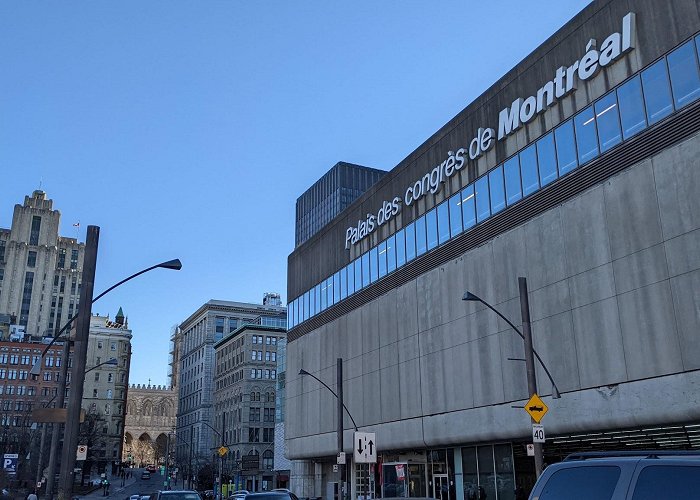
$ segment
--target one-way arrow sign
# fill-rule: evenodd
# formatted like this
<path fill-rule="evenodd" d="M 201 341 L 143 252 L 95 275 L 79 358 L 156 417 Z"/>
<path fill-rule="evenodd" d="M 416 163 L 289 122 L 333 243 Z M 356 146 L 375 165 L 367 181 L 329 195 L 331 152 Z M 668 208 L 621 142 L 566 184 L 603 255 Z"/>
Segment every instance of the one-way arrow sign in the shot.
<path fill-rule="evenodd" d="M 354 459 L 355 463 L 377 463 L 376 444 L 376 434 L 372 433 L 354 432 Z"/>

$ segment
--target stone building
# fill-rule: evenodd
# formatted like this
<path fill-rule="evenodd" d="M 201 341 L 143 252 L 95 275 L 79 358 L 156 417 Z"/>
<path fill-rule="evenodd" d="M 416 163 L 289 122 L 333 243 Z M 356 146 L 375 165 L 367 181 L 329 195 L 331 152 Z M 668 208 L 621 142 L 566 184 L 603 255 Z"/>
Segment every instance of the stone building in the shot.
<path fill-rule="evenodd" d="M 120 461 L 122 455 L 126 402 L 130 364 L 132 331 L 128 328 L 128 322 L 120 308 L 113 322 L 107 316 L 93 315 L 90 320 L 90 332 L 82 404 L 86 414 L 85 436 L 81 436 L 81 444 L 88 444 L 88 466 L 97 467 L 97 472 L 108 470 L 110 465 Z"/>
<path fill-rule="evenodd" d="M 53 335 L 77 312 L 83 263 L 84 245 L 73 238 L 59 236 L 60 211 L 53 209 L 53 201 L 47 198 L 45 192 L 36 189 L 31 196 L 25 196 L 24 205 L 15 205 L 11 229 L 0 228 L 0 314 L 10 315 L 14 323 L 23 326 L 26 334 L 36 337 Z"/>
<path fill-rule="evenodd" d="M 125 424 L 124 446 L 121 460 L 139 465 L 164 463 L 168 450 L 168 436 L 171 440 L 170 450 L 174 451 L 173 443 L 175 427 L 177 418 L 177 392 L 173 387 L 147 384 L 131 384 L 128 390 Z"/>

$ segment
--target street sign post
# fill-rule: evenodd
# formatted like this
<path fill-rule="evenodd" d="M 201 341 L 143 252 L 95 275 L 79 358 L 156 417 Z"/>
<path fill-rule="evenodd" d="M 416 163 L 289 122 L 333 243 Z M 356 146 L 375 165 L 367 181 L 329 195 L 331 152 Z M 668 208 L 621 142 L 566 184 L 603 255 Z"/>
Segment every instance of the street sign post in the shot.
<path fill-rule="evenodd" d="M 218 450 L 218 455 L 219 453 L 220 457 L 224 457 L 228 452 L 229 451 L 227 447 L 223 446 L 221 446 Z"/>
<path fill-rule="evenodd" d="M 3 456 L 3 468 L 6 474 L 11 475 L 15 475 L 17 471 L 18 454 L 11 454 L 5 453 Z"/>
<path fill-rule="evenodd" d="M 524 406 L 525 411 L 530 415 L 535 422 L 539 424 L 544 415 L 548 412 L 548 408 L 546 405 L 536 393 L 532 395 L 532 396 Z"/>
<path fill-rule="evenodd" d="M 344 452 L 339 452 L 337 456 L 337 464 L 341 465 L 345 465 L 346 463 L 346 453 Z"/>
<path fill-rule="evenodd" d="M 377 463 L 376 433 L 354 432 L 354 442 L 353 446 L 355 463 Z"/>
<path fill-rule="evenodd" d="M 87 457 L 87 453 L 88 447 L 85 445 L 79 445 L 77 448 L 76 457 L 76 461 L 85 461 Z"/>
<path fill-rule="evenodd" d="M 545 443 L 545 434 L 543 425 L 537 424 L 532 424 L 532 431 L 533 443 Z"/>

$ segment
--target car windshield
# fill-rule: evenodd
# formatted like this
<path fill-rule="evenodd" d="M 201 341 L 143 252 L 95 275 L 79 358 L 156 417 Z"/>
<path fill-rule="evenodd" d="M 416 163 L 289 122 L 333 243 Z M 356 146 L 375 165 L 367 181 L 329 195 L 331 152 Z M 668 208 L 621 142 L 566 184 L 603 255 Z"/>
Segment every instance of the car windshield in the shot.
<path fill-rule="evenodd" d="M 290 495 L 280 492 L 272 492 L 268 493 L 263 493 L 247 495 L 245 500 L 277 500 L 288 499 Z"/>
<path fill-rule="evenodd" d="M 198 494 L 193 492 L 162 492 L 160 496 L 169 500 L 201 500 Z"/>

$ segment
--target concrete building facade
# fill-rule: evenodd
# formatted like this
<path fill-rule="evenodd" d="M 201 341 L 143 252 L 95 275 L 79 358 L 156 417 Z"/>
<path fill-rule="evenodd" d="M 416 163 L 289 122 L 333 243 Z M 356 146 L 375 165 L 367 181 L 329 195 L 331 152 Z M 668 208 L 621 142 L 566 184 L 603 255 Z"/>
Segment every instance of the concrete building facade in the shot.
<path fill-rule="evenodd" d="M 244 325 L 214 344 L 216 364 L 214 380 L 214 426 L 220 435 L 219 442 L 228 445 L 229 451 L 220 463 L 223 467 L 224 480 L 236 483 L 249 491 L 268 491 L 278 486 L 274 466 L 275 454 L 277 366 L 278 345 L 286 338 L 286 329 L 254 325 Z"/>
<path fill-rule="evenodd" d="M 545 462 L 559 460 L 572 450 L 609 448 L 700 448 L 700 413 L 695 396 L 700 388 L 700 261 L 696 257 L 700 234 L 700 70 L 698 64 L 700 14 L 695 1 L 681 0 L 664 5 L 643 0 L 600 0 L 592 3 L 426 141 L 310 241 L 298 247 L 289 257 L 288 292 L 290 299 L 287 356 L 286 439 L 290 458 L 307 462 L 307 477 L 317 477 L 316 495 L 331 496 L 339 477 L 332 469 L 337 451 L 335 398 L 311 378 L 296 375 L 302 367 L 330 385 L 335 382 L 336 358 L 344 358 L 345 403 L 361 430 L 377 432 L 378 464 L 373 467 L 350 463 L 349 485 L 354 496 L 368 490 L 375 496 L 427 496 L 446 499 L 470 499 L 482 487 L 489 498 L 512 499 L 515 487 L 529 488 L 534 480 L 533 460 L 524 453 L 531 440 L 530 416 L 518 409 L 529 397 L 523 363 L 509 359 L 523 358 L 522 340 L 486 306 L 461 300 L 467 290 L 481 297 L 517 324 L 521 324 L 518 276 L 527 277 L 535 346 L 563 395 L 555 400 L 541 366 L 536 367 L 540 393 L 547 404 Z M 352 457 L 352 427 L 345 417 L 345 451 Z"/>
<path fill-rule="evenodd" d="M 87 435 L 82 437 L 81 444 L 88 444 L 88 461 L 101 473 L 114 464 L 122 461 L 127 395 L 129 383 L 132 332 L 128 327 L 128 322 L 120 308 L 113 322 L 108 316 L 93 315 L 90 319 L 90 330 L 86 366 L 86 374 L 84 384 L 82 403 L 90 429 Z"/>
<path fill-rule="evenodd" d="M 51 336 L 57 332 L 78 309 L 84 247 L 77 239 L 59 236 L 60 212 L 53 209 L 53 202 L 42 190 L 35 190 L 31 196 L 25 196 L 24 205 L 15 205 L 11 229 L 0 228 L 0 314 L 12 315 L 16 324 L 24 326 L 26 333 L 36 337 Z"/>
<path fill-rule="evenodd" d="M 263 326 L 283 327 L 286 323 L 286 308 L 278 305 L 267 305 L 215 300 L 211 300 L 204 304 L 180 325 L 173 343 L 177 348 L 179 363 L 177 370 L 179 374 L 178 389 L 177 438 L 176 459 L 179 464 L 189 464 L 191 457 L 197 463 L 211 463 L 214 452 L 213 447 L 220 444 L 213 431 L 214 421 L 214 408 L 215 344 L 245 324 L 255 324 Z"/>

